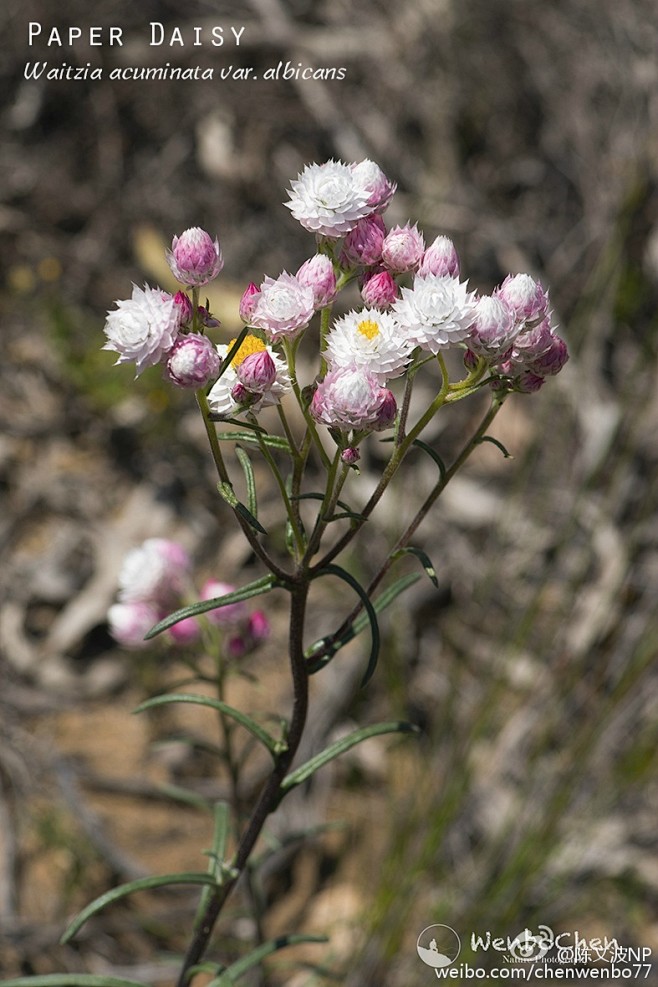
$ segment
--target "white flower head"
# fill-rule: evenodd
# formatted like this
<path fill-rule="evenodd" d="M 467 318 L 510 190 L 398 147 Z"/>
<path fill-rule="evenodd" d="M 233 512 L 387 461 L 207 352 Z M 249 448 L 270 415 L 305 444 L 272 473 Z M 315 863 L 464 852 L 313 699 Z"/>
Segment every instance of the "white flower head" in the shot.
<path fill-rule="evenodd" d="M 402 288 L 402 297 L 393 304 L 392 311 L 395 318 L 402 328 L 403 334 L 413 346 L 417 346 L 436 355 L 440 350 L 448 348 L 467 337 L 474 318 L 475 308 L 475 292 L 467 292 L 467 283 L 451 277 L 429 275 L 415 278 L 413 288 Z"/>
<path fill-rule="evenodd" d="M 337 320 L 327 337 L 326 359 L 331 369 L 350 366 L 362 368 L 375 376 L 380 384 L 384 384 L 388 379 L 400 376 L 409 362 L 413 347 L 391 314 L 381 310 L 365 308 L 359 312 L 353 311 Z"/>
<path fill-rule="evenodd" d="M 162 615 L 157 607 L 151 603 L 136 601 L 134 602 L 121 602 L 113 604 L 108 611 L 107 617 L 110 633 L 119 644 L 127 648 L 138 649 L 147 647 L 149 642 L 145 641 L 145 635 L 158 621 Z"/>
<path fill-rule="evenodd" d="M 174 602 L 182 590 L 189 571 L 190 561 L 188 554 L 182 546 L 176 542 L 160 538 L 149 538 L 126 555 L 120 570 L 118 579 L 119 587 L 118 600 L 123 603 L 148 603 L 166 606 Z"/>
<path fill-rule="evenodd" d="M 283 272 L 276 280 L 270 277 L 265 278 L 255 299 L 251 314 L 250 325 L 263 330 L 273 342 L 283 338 L 292 338 L 308 326 L 315 312 L 315 298 L 313 289 L 307 285 L 302 284 L 297 278 L 287 272 Z"/>
<path fill-rule="evenodd" d="M 136 376 L 146 368 L 160 363 L 173 347 L 181 322 L 182 311 L 173 296 L 159 289 L 145 285 L 143 289 L 134 285 L 131 299 L 118 301 L 116 310 L 109 312 L 104 329 L 108 341 L 102 348 L 119 354 L 116 365 L 131 362 L 136 363 Z"/>
<path fill-rule="evenodd" d="M 394 422 L 396 409 L 395 400 L 390 390 L 380 385 L 375 375 L 355 366 L 346 366 L 330 371 L 317 387 L 310 406 L 310 412 L 315 420 L 325 425 L 343 430 L 378 430 L 389 427 Z"/>
<path fill-rule="evenodd" d="M 303 227 L 311 232 L 331 237 L 340 237 L 352 230 L 358 221 L 373 212 L 374 206 L 369 202 L 374 193 L 370 183 L 350 166 L 339 161 L 332 160 L 320 165 L 314 163 L 306 166 L 296 180 L 291 181 L 290 200 L 285 204 Z"/>
<path fill-rule="evenodd" d="M 245 359 L 255 353 L 267 352 L 275 366 L 276 374 L 271 384 L 259 394 L 250 406 L 251 411 L 257 412 L 263 407 L 276 404 L 291 387 L 291 383 L 286 364 L 283 358 L 256 336 L 247 335 L 229 365 L 223 370 L 222 374 L 212 387 L 207 397 L 211 411 L 223 417 L 230 417 L 245 409 L 235 400 L 232 393 L 235 387 L 239 382 L 238 369 Z M 217 350 L 222 361 L 235 343 L 235 339 L 226 344 L 218 345 Z"/>

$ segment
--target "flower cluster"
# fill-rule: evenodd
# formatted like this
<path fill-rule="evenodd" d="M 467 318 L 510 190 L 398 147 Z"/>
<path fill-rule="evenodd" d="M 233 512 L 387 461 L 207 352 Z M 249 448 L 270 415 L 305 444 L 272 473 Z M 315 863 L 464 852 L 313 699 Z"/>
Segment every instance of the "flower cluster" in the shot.
<path fill-rule="evenodd" d="M 208 580 L 197 595 L 193 588 L 191 576 L 191 561 L 187 552 L 179 543 L 161 538 L 150 538 L 127 554 L 120 569 L 118 600 L 108 610 L 108 621 L 111 634 L 124 648 L 139 649 L 145 647 L 145 634 L 160 620 L 173 610 L 197 599 L 202 601 L 215 599 L 233 592 L 234 586 L 215 580 Z M 244 602 L 237 602 L 207 612 L 204 619 L 211 625 L 222 630 L 224 651 L 228 657 L 238 658 L 254 650 L 269 634 L 269 624 L 263 611 L 249 612 Z M 200 639 L 202 628 L 199 617 L 186 617 L 174 624 L 167 632 L 170 641 L 181 646 L 195 643 Z"/>
<path fill-rule="evenodd" d="M 397 187 L 372 160 L 348 164 L 332 160 L 324 164 L 309 164 L 290 185 L 287 207 L 304 228 L 316 234 L 316 250 L 293 275 L 287 271 L 248 285 L 239 304 L 240 317 L 252 333 L 226 344 L 212 344 L 205 331 L 218 324 L 198 303 L 198 289 L 222 271 L 223 258 L 218 239 L 195 227 L 174 238 L 167 255 L 172 272 L 193 293 L 192 301 L 184 291 L 172 296 L 156 288 L 134 286 L 132 299 L 118 302 L 106 321 L 107 348 L 119 353 L 117 363 L 134 362 L 138 375 L 146 367 L 161 363 L 166 379 L 176 386 L 207 390 L 208 405 L 215 416 L 226 418 L 243 413 L 256 414 L 266 406 L 278 403 L 293 385 L 293 350 L 318 311 L 322 311 L 321 374 L 304 392 L 308 413 L 317 423 L 328 426 L 344 452 L 359 434 L 395 426 L 396 399 L 387 385 L 455 346 L 463 350 L 467 369 L 482 378 L 485 371 L 493 388 L 526 392 L 537 390 L 548 376 L 556 374 L 568 359 L 567 347 L 552 325 L 547 293 L 529 274 L 510 275 L 489 295 L 478 296 L 461 276 L 459 258 L 451 238 L 441 234 L 428 244 L 416 223 L 387 227 L 383 216 Z M 362 304 L 331 321 L 330 310 L 341 290 L 355 281 L 359 286 Z"/>

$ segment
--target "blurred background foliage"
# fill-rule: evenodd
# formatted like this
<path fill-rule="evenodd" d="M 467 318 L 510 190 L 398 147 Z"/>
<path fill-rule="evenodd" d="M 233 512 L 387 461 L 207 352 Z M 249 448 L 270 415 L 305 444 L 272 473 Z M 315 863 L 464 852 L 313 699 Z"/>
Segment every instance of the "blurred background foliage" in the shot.
<path fill-rule="evenodd" d="M 7 974 L 88 969 L 171 983 L 193 899 L 184 895 L 156 896 L 110 910 L 66 948 L 56 945 L 66 916 L 115 881 L 179 866 L 199 869 L 211 835 L 206 817 L 162 799 L 161 785 L 175 782 L 222 794 L 216 766 L 165 738 L 202 725 L 130 719 L 130 707 L 181 673 L 172 656 L 120 653 L 103 623 L 123 553 L 150 534 L 178 537 L 192 550 L 200 572 L 239 583 L 253 577 L 254 565 L 215 497 L 209 458 L 191 404 L 149 372 L 137 383 L 101 349 L 104 312 L 142 280 L 169 286 L 161 252 L 175 232 L 196 224 L 220 233 L 227 265 L 211 299 L 227 340 L 237 327 L 237 303 L 246 282 L 297 268 L 313 247 L 282 206 L 285 186 L 309 160 L 374 158 L 400 186 L 388 222 L 418 221 L 429 239 L 441 231 L 455 239 L 470 286 L 487 292 L 510 271 L 529 271 L 544 283 L 573 357 L 562 375 L 536 396 L 511 398 L 494 430 L 515 459 L 483 446 L 417 535 L 439 573 L 440 590 L 419 582 L 385 622 L 385 659 L 365 694 L 356 689 L 365 654 L 357 644 L 314 683 L 318 714 L 309 745 L 391 714 L 411 719 L 424 729 L 419 745 L 373 742 L 341 763 L 285 808 L 275 834 L 285 844 L 263 873 L 264 932 L 329 931 L 331 945 L 303 949 L 253 975 L 252 984 L 422 985 L 430 973 L 416 957 L 415 941 L 425 926 L 444 922 L 460 932 L 466 958 L 471 931 L 512 936 L 540 924 L 658 950 L 657 732 L 658 522 L 656 517 L 658 266 L 658 14 L 652 0 L 365 0 L 140 3 L 8 0 L 0 12 L 3 101 L 0 143 L 1 311 L 5 359 L 0 366 L 0 542 L 3 548 L 0 649 L 0 968 Z M 55 65 L 175 65 L 346 66 L 345 81 L 75 82 L 24 79 L 24 62 L 38 58 Z M 27 21 L 49 25 L 121 25 L 124 48 L 27 49 Z M 148 21 L 174 26 L 245 25 L 241 48 L 148 48 Z M 413 484 L 399 482 L 369 533 L 368 555 L 381 558 L 401 516 L 410 516 L 435 467 L 418 459 Z M 247 669 L 263 677 L 262 699 L 283 689 L 284 615 L 272 599 L 273 638 Z M 429 440 L 448 459 L 482 408 L 458 406 L 430 426 Z M 219 929 L 218 952 L 239 955 L 256 933 L 239 901 Z M 313 606 L 310 633 L 333 627 L 351 602 L 329 590 Z M 287 836 L 328 819 L 342 825 L 302 845 Z M 364 484 L 381 457 L 374 445 L 364 461 Z M 235 695 L 249 704 L 252 686 L 238 679 Z M 348 562 L 367 579 L 363 553 Z M 265 514 L 275 506 L 274 491 L 262 497 Z"/>

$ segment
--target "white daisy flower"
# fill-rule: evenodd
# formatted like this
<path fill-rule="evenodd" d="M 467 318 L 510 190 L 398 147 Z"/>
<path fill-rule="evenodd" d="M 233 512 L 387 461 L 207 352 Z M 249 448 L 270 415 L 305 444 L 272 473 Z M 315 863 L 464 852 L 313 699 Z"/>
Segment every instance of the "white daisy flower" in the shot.
<path fill-rule="evenodd" d="M 365 308 L 359 312 L 352 311 L 336 321 L 328 335 L 325 356 L 329 366 L 333 369 L 349 366 L 361 368 L 373 374 L 381 385 L 389 379 L 400 376 L 410 361 L 413 345 L 405 338 L 405 334 L 391 314 L 381 310 Z"/>
<path fill-rule="evenodd" d="M 238 376 L 238 368 L 247 357 L 256 353 L 267 352 L 275 365 L 276 375 L 270 386 L 261 393 L 255 393 L 251 396 L 256 399 L 249 405 L 250 410 L 257 411 L 266 406 L 276 404 L 291 387 L 291 383 L 285 360 L 255 335 L 247 335 L 231 362 L 213 386 L 207 396 L 209 406 L 212 412 L 227 418 L 245 410 L 243 405 L 235 399 L 232 392 L 236 386 L 241 383 Z M 235 339 L 226 344 L 217 345 L 217 350 L 222 361 L 235 343 Z"/>
<path fill-rule="evenodd" d="M 475 292 L 467 292 L 467 283 L 447 276 L 428 275 L 415 278 L 413 288 L 402 288 L 402 297 L 393 304 L 392 313 L 402 329 L 402 333 L 410 343 L 434 354 L 465 339 L 473 322 L 476 308 Z"/>
<path fill-rule="evenodd" d="M 158 288 L 151 288 L 147 285 L 142 289 L 133 284 L 132 298 L 118 301 L 116 310 L 109 312 L 104 330 L 108 340 L 102 348 L 118 353 L 117 365 L 129 362 L 136 363 L 136 376 L 147 367 L 156 365 L 170 352 L 176 340 L 181 322 L 181 309 L 172 296 Z"/>
<path fill-rule="evenodd" d="M 290 200 L 284 204 L 304 228 L 312 232 L 331 237 L 340 237 L 352 230 L 358 221 L 373 212 L 373 206 L 369 203 L 374 190 L 354 172 L 353 167 L 342 162 L 331 160 L 321 165 L 311 164 L 306 166 L 296 180 L 291 181 Z"/>

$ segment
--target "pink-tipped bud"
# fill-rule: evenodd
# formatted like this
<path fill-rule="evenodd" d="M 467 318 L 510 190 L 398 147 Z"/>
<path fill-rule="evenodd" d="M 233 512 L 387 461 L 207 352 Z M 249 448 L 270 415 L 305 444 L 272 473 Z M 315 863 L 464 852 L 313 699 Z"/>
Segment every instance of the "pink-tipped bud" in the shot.
<path fill-rule="evenodd" d="M 399 296 L 398 286 L 389 271 L 381 271 L 368 274 L 364 277 L 361 289 L 361 296 L 367 307 L 385 310 L 389 308 Z"/>
<path fill-rule="evenodd" d="M 477 299 L 475 310 L 475 317 L 467 341 L 469 346 L 477 355 L 489 358 L 494 358 L 500 356 L 508 350 L 519 332 L 519 327 L 514 310 L 499 296 L 483 296 Z"/>
<path fill-rule="evenodd" d="M 358 265 L 371 266 L 380 262 L 382 257 L 382 249 L 386 233 L 385 225 L 381 217 L 376 213 L 359 221 L 351 232 L 346 235 L 343 245 L 341 261 L 348 265 Z"/>
<path fill-rule="evenodd" d="M 523 329 L 515 340 L 512 353 L 512 359 L 518 364 L 522 364 L 525 368 L 545 354 L 552 348 L 555 337 L 553 328 L 549 318 L 546 318 L 539 323 L 534 325 L 529 329 Z"/>
<path fill-rule="evenodd" d="M 243 409 L 247 408 L 254 404 L 260 399 L 261 395 L 257 393 L 250 391 L 239 381 L 231 388 L 231 397 L 233 401 Z"/>
<path fill-rule="evenodd" d="M 553 333 L 550 347 L 544 353 L 532 360 L 528 361 L 527 366 L 530 371 L 541 376 L 553 376 L 559 373 L 569 358 L 568 348 L 564 340 Z"/>
<path fill-rule="evenodd" d="M 544 385 L 545 378 L 529 371 L 525 371 L 514 380 L 514 389 L 521 393 L 535 393 Z"/>
<path fill-rule="evenodd" d="M 374 431 L 381 431 L 392 427 L 395 423 L 397 412 L 397 404 L 393 394 L 388 388 L 382 388 L 381 395 L 382 399 L 374 426 Z"/>
<path fill-rule="evenodd" d="M 402 227 L 398 226 L 389 231 L 384 240 L 382 248 L 382 263 L 390 270 L 397 273 L 401 273 L 414 270 L 418 267 L 425 250 L 424 239 L 416 225 L 412 226 L 408 223 Z"/>
<path fill-rule="evenodd" d="M 323 254 L 318 254 L 304 262 L 297 272 L 296 277 L 301 285 L 311 288 L 313 292 L 315 309 L 319 309 L 333 302 L 337 293 L 337 282 L 332 262 L 329 257 Z"/>
<path fill-rule="evenodd" d="M 180 323 L 182 327 L 192 322 L 193 316 L 193 308 L 192 303 L 187 294 L 182 291 L 178 291 L 174 296 L 174 302 L 179 308 L 181 313 L 180 318 Z"/>
<path fill-rule="evenodd" d="M 195 617 L 187 617 L 179 621 L 168 629 L 168 634 L 174 643 L 183 646 L 194 642 L 200 637 L 200 629 L 198 621 Z"/>
<path fill-rule="evenodd" d="M 348 447 L 341 452 L 341 461 L 347 465 L 352 466 L 356 464 L 360 459 L 360 453 L 358 449 L 354 447 Z"/>
<path fill-rule="evenodd" d="M 256 610 L 249 617 L 247 629 L 248 634 L 255 643 L 259 643 L 265 640 L 269 637 L 271 632 L 270 623 L 264 611 Z"/>
<path fill-rule="evenodd" d="M 254 282 L 250 282 L 248 286 L 245 290 L 241 298 L 239 308 L 239 314 L 241 319 L 245 324 L 249 325 L 260 290 Z"/>
<path fill-rule="evenodd" d="M 194 389 L 199 389 L 218 376 L 220 365 L 220 360 L 216 348 L 206 336 L 195 333 L 179 336 L 167 359 L 165 367 L 165 378 L 178 387 Z"/>
<path fill-rule="evenodd" d="M 419 265 L 418 274 L 422 276 L 432 275 L 437 276 L 447 276 L 453 278 L 460 278 L 460 266 L 458 254 L 451 239 L 443 235 L 439 235 L 425 251 Z"/>
<path fill-rule="evenodd" d="M 239 365 L 237 371 L 238 380 L 248 391 L 257 394 L 263 394 L 270 388 L 276 379 L 276 366 L 270 354 L 266 350 L 253 353 L 246 357 Z"/>
<path fill-rule="evenodd" d="M 464 365 L 466 369 L 470 372 L 474 370 L 477 367 L 479 360 L 478 356 L 471 350 L 469 348 L 464 355 Z"/>
<path fill-rule="evenodd" d="M 495 294 L 506 302 L 514 311 L 518 320 L 532 323 L 546 316 L 548 307 L 548 295 L 539 282 L 535 281 L 530 275 L 523 273 L 515 275 L 508 275 L 500 286 L 496 289 Z"/>
<path fill-rule="evenodd" d="M 398 184 L 389 180 L 378 165 L 369 159 L 365 159 L 350 166 L 359 186 L 368 194 L 368 204 L 375 213 L 383 213 L 389 204 Z"/>
<path fill-rule="evenodd" d="M 208 611 L 205 615 L 210 622 L 220 626 L 233 624 L 243 619 L 246 613 L 245 603 L 240 601 L 235 603 L 231 603 L 213 610 Z M 225 596 L 235 591 L 235 586 L 217 580 L 211 579 L 206 581 L 202 588 L 200 599 L 205 601 Z"/>
<path fill-rule="evenodd" d="M 186 230 L 180 237 L 174 236 L 171 250 L 167 252 L 167 258 L 170 268 L 176 279 L 187 286 L 196 287 L 204 285 L 214 279 L 221 271 L 224 263 L 218 239 L 213 240 L 207 232 L 197 227 Z"/>

